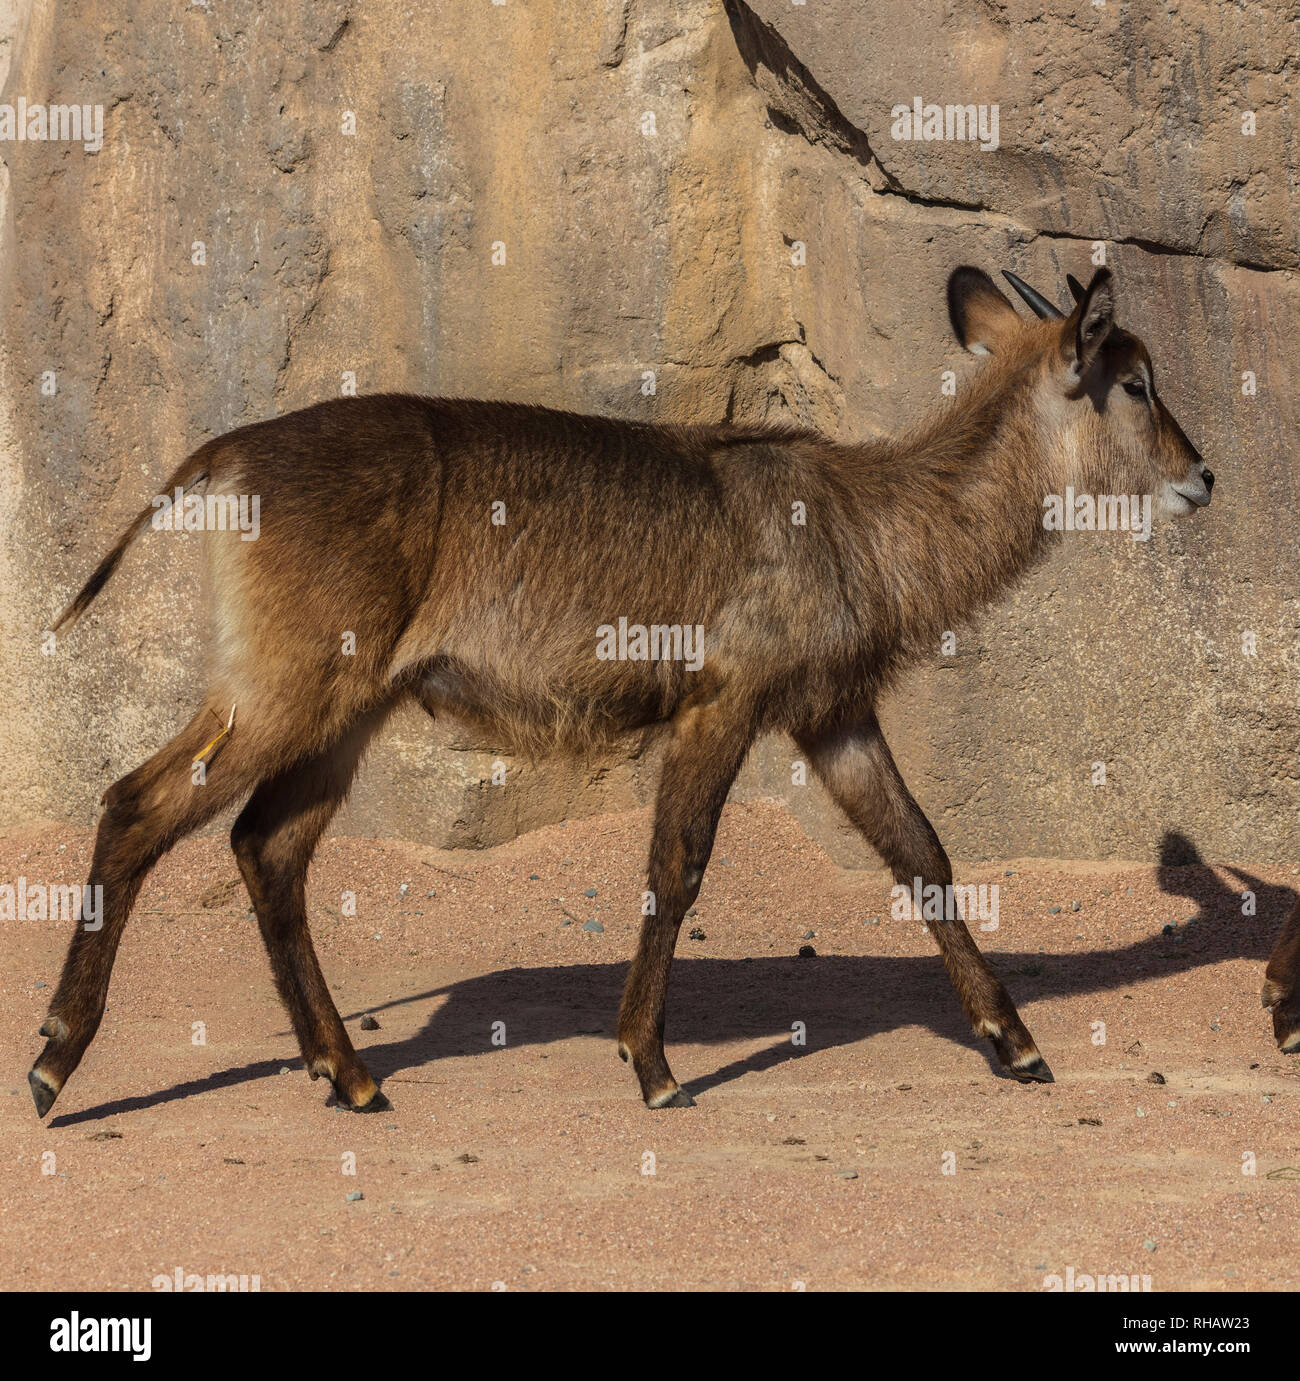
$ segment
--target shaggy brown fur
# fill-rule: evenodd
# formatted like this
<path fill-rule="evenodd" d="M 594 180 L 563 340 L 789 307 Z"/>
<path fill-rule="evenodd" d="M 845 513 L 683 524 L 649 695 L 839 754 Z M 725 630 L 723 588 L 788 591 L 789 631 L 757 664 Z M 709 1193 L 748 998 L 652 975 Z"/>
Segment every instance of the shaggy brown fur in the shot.
<path fill-rule="evenodd" d="M 175 740 L 108 790 L 89 882 L 104 886 L 103 928 L 77 931 L 43 1033 L 50 1039 L 29 1076 L 39 1111 L 45 1114 L 98 1028 L 117 945 L 144 874 L 178 838 L 247 796 L 231 840 L 310 1074 L 328 1076 L 344 1104 L 368 1111 L 388 1105 L 349 1042 L 316 961 L 307 926 L 303 883 L 314 847 L 347 791 L 365 744 L 406 695 L 525 750 L 574 749 L 621 731 L 658 726 L 668 735 L 648 869 L 655 914 L 646 916 L 619 1017 L 619 1044 L 652 1108 L 689 1103 L 665 1062 L 663 1035 L 669 968 L 681 919 L 697 895 L 726 793 L 756 736 L 773 731 L 792 733 L 831 793 L 903 884 L 948 885 L 952 869 L 935 833 L 900 778 L 874 715 L 879 692 L 909 657 L 934 650 L 941 633 L 999 596 L 1046 548 L 1042 499 L 1065 490 L 1155 494 L 1169 512 L 1208 502 L 1208 473 L 1160 403 L 1123 390 L 1149 363 L 1138 342 L 1111 330 L 1108 277 L 1100 273 L 1069 320 L 1026 323 L 983 274 L 963 268 L 950 281 L 950 310 L 960 340 L 995 357 L 945 410 L 909 435 L 886 443 L 839 445 L 799 429 L 656 426 L 508 404 L 385 396 L 333 401 L 233 432 L 204 446 L 167 482 L 261 496 L 261 537 L 210 533 L 217 652 L 208 696 Z M 956 915 L 930 925 L 967 1016 L 1017 1079 L 1052 1078 L 1010 999 Z M 703 662 L 598 659 L 598 628 L 627 624 L 703 626 Z M 146 509 L 69 607 L 68 621 L 87 607 L 151 513 Z M 192 764 L 235 704 L 237 724 L 196 775 Z"/>

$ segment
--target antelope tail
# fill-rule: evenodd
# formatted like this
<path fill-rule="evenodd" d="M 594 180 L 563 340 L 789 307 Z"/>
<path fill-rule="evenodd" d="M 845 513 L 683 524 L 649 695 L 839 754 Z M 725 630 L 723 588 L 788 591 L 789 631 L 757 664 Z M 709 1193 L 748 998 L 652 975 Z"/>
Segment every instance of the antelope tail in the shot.
<path fill-rule="evenodd" d="M 142 510 L 104 557 L 76 596 L 53 623 L 52 632 L 74 624 L 98 595 L 116 569 L 129 546 L 150 525 L 156 507 L 151 503 Z M 167 481 L 167 492 L 172 493 L 177 487 L 184 489 L 198 485 L 209 476 L 213 455 L 210 445 L 205 445 L 183 462 Z"/>

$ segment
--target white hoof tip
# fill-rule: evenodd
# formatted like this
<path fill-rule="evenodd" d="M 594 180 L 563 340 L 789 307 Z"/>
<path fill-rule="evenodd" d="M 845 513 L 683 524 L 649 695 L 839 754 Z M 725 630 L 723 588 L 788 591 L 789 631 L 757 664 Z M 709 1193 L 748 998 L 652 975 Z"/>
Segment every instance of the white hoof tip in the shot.
<path fill-rule="evenodd" d="M 673 1107 L 690 1107 L 695 1105 L 694 1099 L 683 1089 L 679 1087 L 674 1089 L 664 1091 L 647 1100 L 647 1105 L 650 1109 L 655 1110 Z"/>
<path fill-rule="evenodd" d="M 1041 1055 L 1035 1054 L 1011 1066 L 1010 1072 L 1018 1081 L 1027 1082 L 1049 1083 L 1054 1082 L 1054 1077 L 1049 1067 Z"/>

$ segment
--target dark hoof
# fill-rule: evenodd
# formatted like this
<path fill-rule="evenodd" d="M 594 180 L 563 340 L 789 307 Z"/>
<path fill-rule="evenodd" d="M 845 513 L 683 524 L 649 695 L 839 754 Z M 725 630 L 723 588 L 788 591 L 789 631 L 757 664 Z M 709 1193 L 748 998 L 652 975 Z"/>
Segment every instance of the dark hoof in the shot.
<path fill-rule="evenodd" d="M 1027 1063 L 1021 1066 L 1012 1066 L 1008 1071 L 1014 1078 L 1023 1083 L 1054 1083 L 1054 1077 L 1049 1067 L 1041 1055 L 1036 1055 Z"/>
<path fill-rule="evenodd" d="M 352 1111 L 360 1113 L 373 1113 L 391 1111 L 393 1106 L 382 1091 L 377 1089 L 370 1099 L 364 1104 L 359 1106 L 348 1105 Z"/>
<path fill-rule="evenodd" d="M 47 1084 L 35 1067 L 28 1074 L 28 1081 L 39 1117 L 43 1118 L 49 1111 L 53 1105 L 58 1095 L 58 1091 Z"/>
<path fill-rule="evenodd" d="M 679 1087 L 673 1090 L 662 1092 L 647 1100 L 647 1107 L 653 1110 L 658 1110 L 666 1108 L 689 1107 L 695 1106 L 695 1100 L 683 1089 Z"/>
<path fill-rule="evenodd" d="M 1296 1010 L 1297 1003 L 1280 983 L 1273 979 L 1266 979 L 1261 994 L 1262 1006 L 1272 1014 L 1275 1041 L 1280 1051 L 1289 1054 L 1300 1053 L 1300 1014 Z"/>

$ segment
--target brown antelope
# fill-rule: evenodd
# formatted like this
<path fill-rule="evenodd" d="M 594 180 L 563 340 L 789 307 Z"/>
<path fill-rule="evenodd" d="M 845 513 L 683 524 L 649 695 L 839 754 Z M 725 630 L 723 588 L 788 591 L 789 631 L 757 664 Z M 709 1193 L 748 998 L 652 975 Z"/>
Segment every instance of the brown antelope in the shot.
<path fill-rule="evenodd" d="M 1266 972 L 1262 996 L 1263 1005 L 1271 1012 L 1277 1046 L 1286 1054 L 1300 1053 L 1300 899 L 1298 899 L 1271 956 Z"/>
<path fill-rule="evenodd" d="M 1212 476 L 1156 394 L 1147 349 L 1113 324 L 1111 275 L 1099 270 L 1068 317 L 1014 279 L 1040 320 L 1023 320 L 984 273 L 964 266 L 948 282 L 949 317 L 962 346 L 993 358 L 939 414 L 900 439 L 845 446 L 795 428 L 652 425 L 512 404 L 387 395 L 330 401 L 208 441 L 179 467 L 166 488 L 260 496 L 261 534 L 209 533 L 215 624 L 211 687 L 193 720 L 161 751 L 107 789 L 88 883 L 103 888 L 98 928 L 77 927 L 42 1033 L 48 1040 L 28 1077 L 39 1114 L 46 1114 L 99 1027 L 117 946 L 145 874 L 177 840 L 247 797 L 230 837 L 309 1074 L 329 1077 L 341 1104 L 365 1112 L 390 1106 L 351 1045 L 316 960 L 308 928 L 303 884 L 316 843 L 346 794 L 366 744 L 406 696 L 524 750 L 577 749 L 621 732 L 661 725 L 667 737 L 649 857 L 650 899 L 618 1017 L 618 1047 L 652 1109 L 692 1103 L 668 1068 L 663 1043 L 669 973 L 679 926 L 699 890 L 727 792 L 757 735 L 788 731 L 834 798 L 904 886 L 950 887 L 952 868 L 935 832 L 902 781 L 876 719 L 877 698 L 902 667 L 1019 578 L 1053 538 L 1043 520 L 1045 496 L 1079 493 L 1153 496 L 1159 512 L 1183 515 L 1209 502 Z M 957 912 L 930 925 L 967 1018 L 1017 1080 L 1051 1081 L 1051 1071 Z M 55 625 L 69 624 L 90 605 L 154 510 L 146 506 Z M 674 655 L 698 628 L 698 657 Z"/>

